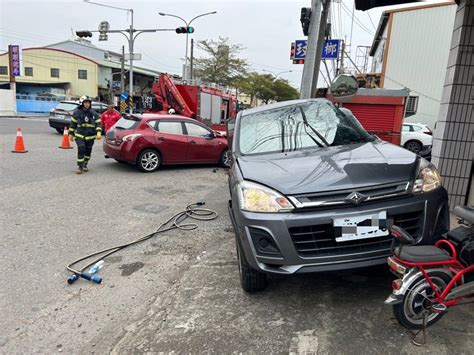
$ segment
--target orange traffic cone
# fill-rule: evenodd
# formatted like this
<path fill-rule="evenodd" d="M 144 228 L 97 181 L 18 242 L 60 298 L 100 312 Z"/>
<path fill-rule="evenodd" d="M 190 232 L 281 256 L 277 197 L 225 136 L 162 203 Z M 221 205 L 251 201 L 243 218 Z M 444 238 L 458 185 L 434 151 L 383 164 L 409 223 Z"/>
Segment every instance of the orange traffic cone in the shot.
<path fill-rule="evenodd" d="M 62 143 L 61 142 L 61 146 L 59 146 L 59 148 L 64 149 L 73 149 L 70 144 L 68 131 L 68 127 L 64 127 Z"/>
<path fill-rule="evenodd" d="M 25 148 L 22 132 L 21 128 L 18 128 L 17 130 L 16 141 L 14 150 L 11 151 L 14 153 L 26 153 L 27 151 Z"/>

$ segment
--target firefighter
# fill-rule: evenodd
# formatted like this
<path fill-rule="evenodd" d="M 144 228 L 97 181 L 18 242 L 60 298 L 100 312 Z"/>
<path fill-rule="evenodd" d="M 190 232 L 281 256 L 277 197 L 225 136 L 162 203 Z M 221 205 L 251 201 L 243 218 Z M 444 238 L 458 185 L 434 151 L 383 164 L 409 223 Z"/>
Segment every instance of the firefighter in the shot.
<path fill-rule="evenodd" d="M 171 107 L 168 111 L 168 114 L 171 115 L 175 114 L 177 112 L 172 108 Z"/>
<path fill-rule="evenodd" d="M 91 99 L 87 96 L 82 96 L 79 100 L 79 106 L 73 113 L 71 120 L 71 125 L 69 129 L 69 138 L 72 142 L 75 138 L 78 150 L 77 159 L 78 168 L 76 171 L 77 174 L 81 174 L 88 171 L 88 163 L 91 157 L 92 148 L 95 139 L 100 140 L 102 131 L 101 126 L 101 121 L 98 113 L 91 109 Z"/>

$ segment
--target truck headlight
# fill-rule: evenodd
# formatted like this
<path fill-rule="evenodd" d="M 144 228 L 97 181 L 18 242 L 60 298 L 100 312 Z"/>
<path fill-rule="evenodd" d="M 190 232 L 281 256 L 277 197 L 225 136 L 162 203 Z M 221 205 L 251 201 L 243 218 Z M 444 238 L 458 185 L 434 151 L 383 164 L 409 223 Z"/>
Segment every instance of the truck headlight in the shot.
<path fill-rule="evenodd" d="M 413 188 L 413 193 L 428 192 L 436 189 L 441 186 L 441 178 L 439 173 L 435 166 L 423 159 L 420 165 L 418 175 L 414 183 Z"/>
<path fill-rule="evenodd" d="M 238 192 L 240 207 L 243 210 L 251 212 L 286 212 L 290 211 L 294 208 L 287 198 L 275 191 L 267 187 L 255 183 L 244 181 L 238 185 Z"/>

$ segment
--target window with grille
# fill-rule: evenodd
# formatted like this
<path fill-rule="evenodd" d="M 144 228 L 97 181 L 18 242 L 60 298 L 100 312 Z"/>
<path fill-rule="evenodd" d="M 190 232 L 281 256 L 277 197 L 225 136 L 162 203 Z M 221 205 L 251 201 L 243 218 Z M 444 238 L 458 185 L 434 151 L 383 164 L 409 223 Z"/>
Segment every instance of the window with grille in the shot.
<path fill-rule="evenodd" d="M 78 79 L 85 79 L 86 81 L 87 77 L 87 70 L 83 70 L 79 69 L 78 72 Z"/>
<path fill-rule="evenodd" d="M 410 96 L 407 98 L 406 107 L 406 113 L 411 115 L 416 114 L 418 105 L 418 101 L 419 97 L 417 96 Z"/>
<path fill-rule="evenodd" d="M 25 67 L 25 76 L 31 76 L 32 78 L 33 74 L 33 67 Z"/>
<path fill-rule="evenodd" d="M 0 66 L 0 75 L 8 75 L 8 67 L 6 66 Z"/>
<path fill-rule="evenodd" d="M 60 74 L 59 69 L 57 68 L 51 68 L 51 77 L 55 78 L 59 78 Z"/>

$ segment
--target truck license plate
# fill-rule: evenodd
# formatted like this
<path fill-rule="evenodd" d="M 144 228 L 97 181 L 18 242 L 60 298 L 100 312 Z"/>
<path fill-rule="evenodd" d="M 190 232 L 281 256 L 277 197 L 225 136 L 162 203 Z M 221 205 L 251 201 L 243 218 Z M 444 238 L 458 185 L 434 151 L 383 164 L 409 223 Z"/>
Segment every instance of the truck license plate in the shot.
<path fill-rule="evenodd" d="M 370 238 L 385 236 L 389 234 L 389 229 L 387 223 L 387 215 L 386 211 L 382 211 L 374 214 L 368 214 L 348 217 L 336 218 L 333 219 L 333 224 L 335 232 L 336 238 L 335 237 L 336 242 L 342 242 Z"/>

